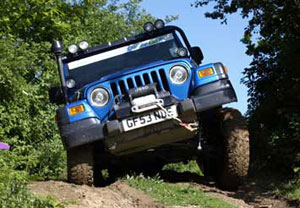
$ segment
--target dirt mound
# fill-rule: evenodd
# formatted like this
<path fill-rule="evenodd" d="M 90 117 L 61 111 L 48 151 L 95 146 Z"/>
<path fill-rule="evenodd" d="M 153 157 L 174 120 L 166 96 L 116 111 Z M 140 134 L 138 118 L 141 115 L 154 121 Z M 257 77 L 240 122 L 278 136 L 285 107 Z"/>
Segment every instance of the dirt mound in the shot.
<path fill-rule="evenodd" d="M 161 204 L 142 192 L 129 186 L 126 184 L 119 181 L 103 188 L 99 188 L 75 185 L 60 181 L 48 181 L 38 182 L 34 181 L 29 184 L 29 189 L 38 195 L 47 196 L 54 196 L 67 208 L 80 208 L 84 207 L 93 208 L 162 208 L 167 206 Z M 300 207 L 299 201 L 290 201 L 286 199 L 277 197 L 272 190 L 268 189 L 268 185 L 265 185 L 261 182 L 254 180 L 249 180 L 235 192 L 225 191 L 216 188 L 215 183 L 209 179 L 192 173 L 178 173 L 170 171 L 164 171 L 161 175 L 165 182 L 173 183 L 184 186 L 192 183 L 196 187 L 197 187 L 207 194 L 223 200 L 240 208 L 296 208 Z M 180 208 L 180 206 L 173 206 L 173 208 Z M 191 205 L 186 207 L 196 207 Z"/>
<path fill-rule="evenodd" d="M 117 182 L 108 186 L 104 188 L 97 188 L 86 186 L 80 186 L 59 181 L 44 181 L 42 182 L 33 182 L 28 185 L 29 189 L 35 193 L 42 196 L 54 196 L 67 208 L 79 208 L 83 207 L 96 208 L 133 208 L 137 207 L 150 208 L 159 208 L 166 207 L 156 202 L 151 198 L 140 191 L 130 187 L 122 182 Z"/>

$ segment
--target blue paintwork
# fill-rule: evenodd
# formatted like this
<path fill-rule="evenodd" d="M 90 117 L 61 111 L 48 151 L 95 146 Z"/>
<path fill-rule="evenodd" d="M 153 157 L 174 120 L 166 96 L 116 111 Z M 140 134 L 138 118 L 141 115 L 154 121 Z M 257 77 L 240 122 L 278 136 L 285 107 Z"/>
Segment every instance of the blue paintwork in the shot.
<path fill-rule="evenodd" d="M 65 81 L 66 79 L 67 81 L 68 73 L 69 75 L 68 70 L 67 64 L 64 64 L 63 66 Z"/>
<path fill-rule="evenodd" d="M 156 71 L 163 68 L 168 76 L 169 71 L 172 66 L 178 65 L 182 65 L 186 66 L 190 73 L 191 71 L 192 65 L 189 60 L 190 59 L 177 59 L 175 60 L 167 61 L 163 61 L 157 62 L 153 64 L 149 64 L 142 67 L 124 71 L 109 75 L 102 78 L 98 81 L 92 83 L 86 86 L 84 97 L 87 97 L 88 93 L 86 92 L 92 87 L 94 87 L 103 83 L 110 83 L 128 79 L 128 78 L 136 76 L 140 76 L 146 72 L 151 73 L 152 71 Z M 189 83 L 191 79 L 191 75 L 188 79 L 187 82 L 182 85 L 176 85 L 172 84 L 169 78 L 170 77 L 167 76 L 170 87 L 171 93 L 176 97 L 181 100 L 187 97 L 188 90 L 189 86 Z"/>
<path fill-rule="evenodd" d="M 102 121 L 106 121 L 110 117 L 107 115 L 113 113 L 112 107 L 113 103 L 113 95 L 112 90 L 110 86 L 111 83 L 116 83 L 122 80 L 124 81 L 126 89 L 127 91 L 129 89 L 125 81 L 126 80 L 133 77 L 138 76 L 142 77 L 143 74 L 147 73 L 149 74 L 154 71 L 158 72 L 158 70 L 163 69 L 166 75 L 168 83 L 169 83 L 170 93 L 174 96 L 179 100 L 183 100 L 189 97 L 195 88 L 216 81 L 219 79 L 215 71 L 213 64 L 209 64 L 197 67 L 187 58 L 186 59 L 177 59 L 166 61 L 161 61 L 145 65 L 141 67 L 123 71 L 111 74 L 107 76 L 101 78 L 97 81 L 89 84 L 85 86 L 84 96 L 85 100 L 73 103 L 66 106 L 68 108 L 76 105 L 83 104 L 86 110 L 82 113 L 73 116 L 69 116 L 71 122 L 80 120 L 91 117 L 97 117 Z M 98 87 L 104 87 L 109 91 L 110 95 L 110 101 L 106 106 L 102 107 L 98 107 L 92 106 L 89 97 L 93 89 Z M 169 70 L 176 65 L 181 65 L 185 66 L 188 70 L 190 74 L 187 81 L 184 84 L 178 85 L 172 83 L 169 77 Z M 197 72 L 208 67 L 212 67 L 215 73 L 213 75 L 203 78 L 199 78 Z M 133 83 L 135 87 L 137 86 L 133 78 Z M 163 88 L 161 81 L 159 85 Z M 121 93 L 120 88 L 118 90 L 120 95 Z"/>
<path fill-rule="evenodd" d="M 65 106 L 66 111 L 67 110 L 69 118 L 69 120 L 71 123 L 79 120 L 84 120 L 82 119 L 97 117 L 98 119 L 98 115 L 96 115 L 94 111 L 90 105 L 88 104 L 87 100 L 81 100 L 76 102 L 75 102 Z M 74 115 L 70 115 L 68 109 L 75 106 L 80 105 L 81 103 L 84 107 L 85 111 L 81 113 Z"/>
<path fill-rule="evenodd" d="M 212 64 L 207 64 L 199 67 L 195 70 L 194 75 L 193 83 L 191 83 L 191 87 L 190 92 L 191 92 L 198 87 L 204 85 L 218 80 L 219 79 L 217 75 L 216 71 L 213 64 L 211 63 Z M 214 74 L 206 77 L 202 78 L 199 77 L 197 72 L 207 68 L 212 68 L 214 70 Z"/>
<path fill-rule="evenodd" d="M 108 114 L 111 108 L 112 108 L 113 100 L 114 99 L 113 97 L 112 90 L 111 90 L 109 82 L 105 82 L 103 83 L 87 87 L 85 90 L 85 95 L 83 96 L 87 98 L 87 100 L 88 104 L 92 107 L 95 112 L 97 116 L 101 121 L 103 120 L 107 120 L 108 118 Z M 110 95 L 110 99 L 107 105 L 102 107 L 97 107 L 93 106 L 92 105 L 90 101 L 89 96 L 91 93 L 93 89 L 98 88 L 98 87 L 102 87 L 108 90 L 108 91 Z"/>

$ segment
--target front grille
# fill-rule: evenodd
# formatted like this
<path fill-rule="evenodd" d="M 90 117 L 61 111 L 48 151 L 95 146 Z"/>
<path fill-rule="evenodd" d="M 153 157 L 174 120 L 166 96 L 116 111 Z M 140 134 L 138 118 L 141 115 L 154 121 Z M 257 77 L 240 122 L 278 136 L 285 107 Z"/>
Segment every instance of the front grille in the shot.
<path fill-rule="evenodd" d="M 169 87 L 167 77 L 165 72 L 164 69 L 158 69 L 160 70 L 155 70 L 150 72 L 146 72 L 142 74 L 133 74 L 129 77 L 127 77 L 121 80 L 111 82 L 110 85 L 114 96 L 119 95 L 124 95 L 130 89 L 143 86 L 149 84 L 155 83 L 158 91 L 169 91 Z"/>

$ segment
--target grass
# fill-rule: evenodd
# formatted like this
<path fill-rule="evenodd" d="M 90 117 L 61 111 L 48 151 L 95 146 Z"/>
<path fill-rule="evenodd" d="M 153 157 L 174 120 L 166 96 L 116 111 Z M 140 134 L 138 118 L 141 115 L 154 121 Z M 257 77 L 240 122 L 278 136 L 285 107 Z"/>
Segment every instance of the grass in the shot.
<path fill-rule="evenodd" d="M 293 181 L 291 181 L 288 183 L 280 186 L 277 191 L 276 191 L 278 195 L 284 196 L 288 198 L 288 199 L 295 200 L 300 200 L 300 179 Z"/>
<path fill-rule="evenodd" d="M 264 171 L 264 174 L 260 173 L 255 176 L 254 180 L 256 185 L 260 187 L 264 187 L 264 189 L 275 196 L 280 198 L 284 198 L 290 201 L 294 201 L 295 200 L 300 202 L 300 176 L 296 176 L 293 178 L 288 178 L 282 174 L 280 172 L 280 174 L 268 171 Z"/>
<path fill-rule="evenodd" d="M 142 175 L 137 176 L 128 176 L 123 179 L 127 184 L 133 187 L 141 190 L 148 194 L 152 197 L 156 199 L 157 201 L 166 205 L 173 206 L 175 205 L 180 206 L 184 206 L 191 205 L 206 208 L 231 208 L 235 207 L 220 199 L 206 195 L 203 191 L 199 189 L 195 186 L 190 184 L 189 185 L 185 185 L 171 184 L 163 182 L 158 176 L 150 178 L 151 177 L 145 177 Z"/>
<path fill-rule="evenodd" d="M 208 208 L 231 208 L 235 207 L 220 199 L 207 195 L 201 190 L 194 185 L 190 184 L 173 184 L 167 183 L 160 179 L 159 175 L 152 177 L 146 177 L 142 175 L 135 176 L 131 176 L 127 175 L 124 179 L 121 179 L 129 185 L 133 187 L 141 190 L 148 194 L 159 202 L 166 205 L 173 206 L 186 206 L 191 205 L 199 207 Z M 195 161 L 192 161 L 187 164 L 178 163 L 166 165 L 163 169 L 166 170 L 171 170 L 179 172 L 185 172 L 189 171 L 193 173 L 202 174 Z"/>
<path fill-rule="evenodd" d="M 172 163 L 168 164 L 163 167 L 163 170 L 171 170 L 182 173 L 184 172 L 188 172 L 195 173 L 201 176 L 203 176 L 203 174 L 199 168 L 195 160 L 192 160 L 188 162 L 190 163 L 184 164 L 183 162 L 177 163 Z"/>
<path fill-rule="evenodd" d="M 64 207 L 55 198 L 51 197 L 41 197 L 36 195 L 32 193 L 28 190 L 26 185 L 28 180 L 28 174 L 24 171 L 17 171 L 12 168 L 4 163 L 2 158 L 0 156 L 0 208 L 60 208 Z"/>

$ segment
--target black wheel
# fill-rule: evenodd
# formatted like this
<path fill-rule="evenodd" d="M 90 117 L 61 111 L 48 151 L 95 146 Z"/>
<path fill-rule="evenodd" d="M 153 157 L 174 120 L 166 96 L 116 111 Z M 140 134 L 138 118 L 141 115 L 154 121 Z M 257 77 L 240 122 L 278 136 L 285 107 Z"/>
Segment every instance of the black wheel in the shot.
<path fill-rule="evenodd" d="M 101 170 L 95 166 L 94 165 L 93 145 L 85 145 L 83 146 L 77 147 L 67 150 L 67 164 L 68 178 L 68 182 L 73 183 L 79 185 L 86 185 L 93 186 L 91 185 L 99 186 L 104 180 L 101 173 Z"/>
<path fill-rule="evenodd" d="M 229 108 L 215 110 L 209 117 L 210 121 L 206 123 L 210 125 L 204 125 L 205 130 L 204 131 L 207 137 L 207 145 L 204 145 L 203 167 L 203 171 L 205 175 L 211 176 L 215 177 L 217 185 L 221 188 L 229 190 L 237 189 L 245 176 L 247 176 L 249 165 L 249 134 L 245 119 L 238 110 Z"/>

